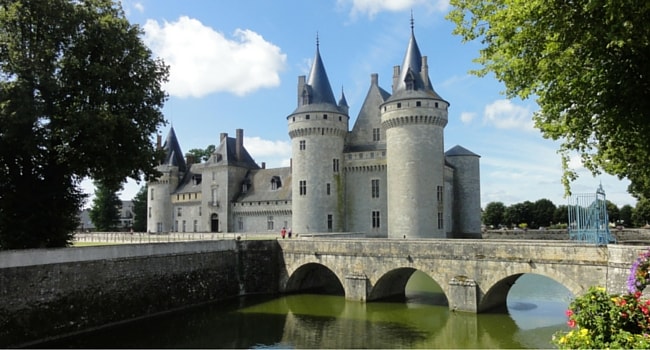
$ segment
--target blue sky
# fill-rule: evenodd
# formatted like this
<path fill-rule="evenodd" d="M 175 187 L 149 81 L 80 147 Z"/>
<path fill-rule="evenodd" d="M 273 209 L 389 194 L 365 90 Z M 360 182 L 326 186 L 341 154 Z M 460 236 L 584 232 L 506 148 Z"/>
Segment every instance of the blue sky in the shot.
<path fill-rule="evenodd" d="M 316 48 L 316 38 L 318 34 L 321 55 L 337 100 L 343 88 L 350 108 L 351 129 L 370 85 L 370 74 L 379 73 L 379 85 L 390 92 L 393 66 L 401 64 L 410 34 L 410 16 L 413 11 L 416 38 L 423 55 L 429 56 L 430 77 L 436 91 L 450 103 L 449 122 L 445 129 L 445 150 L 459 144 L 481 156 L 481 205 L 498 200 L 507 205 L 546 198 L 558 205 L 567 203 L 561 183 L 561 165 L 557 142 L 543 139 L 540 132 L 533 128 L 532 115 L 538 108 L 534 100 L 508 100 L 502 93 L 504 86 L 490 76 L 481 78 L 468 74 L 479 67 L 471 61 L 479 54 L 480 42 L 462 43 L 460 37 L 452 35 L 453 24 L 444 18 L 449 10 L 448 0 L 369 0 L 275 1 L 253 0 L 222 1 L 202 0 L 123 0 L 122 5 L 130 21 L 139 24 L 145 31 L 144 42 L 171 67 L 170 81 L 165 87 L 170 96 L 163 110 L 169 124 L 159 131 L 165 136 L 172 124 L 184 152 L 218 143 L 219 133 L 226 132 L 233 137 L 237 128 L 244 129 L 244 145 L 258 163 L 266 162 L 267 167 L 288 166 L 291 153 L 286 118 L 296 107 L 297 77 L 308 73 Z M 573 193 L 593 193 L 601 182 L 607 194 L 607 198 L 619 206 L 637 202 L 626 191 L 629 182 L 609 175 L 594 177 L 582 168 L 577 157 L 571 164 L 581 176 L 572 186 Z M 142 184 L 128 182 L 120 196 L 130 200 Z M 86 181 L 85 186 L 90 194 L 93 190 Z"/>

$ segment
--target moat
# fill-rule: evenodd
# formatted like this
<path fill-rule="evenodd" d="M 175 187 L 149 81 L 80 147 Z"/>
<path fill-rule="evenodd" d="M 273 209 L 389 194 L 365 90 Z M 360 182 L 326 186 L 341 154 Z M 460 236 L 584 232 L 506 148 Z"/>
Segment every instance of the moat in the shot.
<path fill-rule="evenodd" d="M 550 342 L 552 334 L 558 330 L 566 329 L 564 312 L 572 295 L 563 286 L 543 276 L 528 274 L 521 277 L 508 294 L 508 313 L 473 314 L 453 312 L 443 305 L 445 301 L 436 284 L 425 275 L 418 273 L 408 282 L 408 302 L 379 302 L 365 303 L 346 301 L 343 296 L 301 294 L 278 297 L 251 296 L 127 323 L 37 346 L 65 348 L 547 348 L 552 346 Z"/>

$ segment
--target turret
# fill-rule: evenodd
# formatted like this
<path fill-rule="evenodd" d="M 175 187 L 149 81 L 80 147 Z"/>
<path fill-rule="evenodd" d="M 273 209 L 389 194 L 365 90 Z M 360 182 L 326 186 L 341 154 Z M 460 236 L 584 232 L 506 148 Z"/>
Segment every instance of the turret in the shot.
<path fill-rule="evenodd" d="M 460 146 L 456 146 L 444 153 L 447 161 L 455 170 L 454 193 L 453 214 L 452 216 L 453 220 L 452 233 L 454 238 L 481 238 L 481 219 L 480 186 L 480 156 Z"/>
<path fill-rule="evenodd" d="M 393 94 L 380 106 L 382 127 L 386 134 L 387 162 L 388 236 L 392 238 L 445 238 L 445 226 L 452 224 L 444 222 L 444 131 L 447 121 L 449 103 L 443 99 L 434 91 L 429 79 L 426 57 L 422 57 L 414 35 L 413 26 L 411 21 L 411 36 L 402 65 L 394 68 L 393 87 Z"/>
<path fill-rule="evenodd" d="M 147 207 L 147 232 L 169 232 L 175 230 L 172 220 L 173 216 L 170 198 L 170 194 L 175 191 L 187 170 L 187 166 L 173 128 L 172 127 L 162 148 L 165 154 L 163 161 L 159 164 L 157 168 L 162 174 L 158 179 L 148 182 Z"/>
<path fill-rule="evenodd" d="M 344 142 L 349 120 L 347 103 L 344 97 L 339 105 L 335 100 L 320 54 L 318 43 L 316 53 L 308 78 L 301 75 L 298 79 L 298 107 L 287 117 L 289 133 L 292 143 L 292 228 L 295 233 L 339 231 L 343 231 L 345 212 L 344 203 L 343 154 Z"/>

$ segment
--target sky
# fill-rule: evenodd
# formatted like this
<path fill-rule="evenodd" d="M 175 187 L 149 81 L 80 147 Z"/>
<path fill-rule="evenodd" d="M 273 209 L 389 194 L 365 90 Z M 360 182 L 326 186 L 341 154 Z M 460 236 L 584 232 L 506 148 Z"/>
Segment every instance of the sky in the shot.
<path fill-rule="evenodd" d="M 379 74 L 379 85 L 390 92 L 393 67 L 402 63 L 410 35 L 410 21 L 413 14 L 415 36 L 422 54 L 428 56 L 429 74 L 434 88 L 450 105 L 444 141 L 446 151 L 458 144 L 481 156 L 481 206 L 497 201 L 508 205 L 547 198 L 557 205 L 568 204 L 561 181 L 562 174 L 559 141 L 546 140 L 533 125 L 532 114 L 539 109 L 534 100 L 506 99 L 503 85 L 492 76 L 477 77 L 468 72 L 480 68 L 474 61 L 482 45 L 478 42 L 463 43 L 460 37 L 452 34 L 454 24 L 444 18 L 450 9 L 448 0 L 288 0 L 278 1 L 256 0 L 219 1 L 207 0 L 121 0 L 129 22 L 139 25 L 144 30 L 143 42 L 170 66 L 170 79 L 165 88 L 169 95 L 163 111 L 168 124 L 159 130 L 164 139 L 173 125 L 183 152 L 219 143 L 219 134 L 223 132 L 234 138 L 236 129 L 244 129 L 244 145 L 259 165 L 265 161 L 267 168 L 289 166 L 291 149 L 286 117 L 296 109 L 298 75 L 308 75 L 318 41 L 322 59 L 337 101 L 343 90 L 350 109 L 350 131 L 370 86 L 371 74 Z M 636 201 L 627 191 L 629 181 L 606 175 L 593 176 L 583 168 L 577 156 L 570 165 L 580 176 L 570 187 L 574 194 L 593 193 L 601 183 L 608 199 L 620 207 L 626 204 L 635 205 Z M 129 181 L 119 196 L 124 200 L 131 200 L 143 184 Z M 84 190 L 92 196 L 94 190 L 90 181 L 84 181 Z"/>

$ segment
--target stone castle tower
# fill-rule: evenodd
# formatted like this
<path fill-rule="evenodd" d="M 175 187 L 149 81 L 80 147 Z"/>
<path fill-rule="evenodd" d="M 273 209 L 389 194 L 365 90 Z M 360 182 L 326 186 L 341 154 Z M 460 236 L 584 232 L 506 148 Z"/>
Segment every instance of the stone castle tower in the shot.
<path fill-rule="evenodd" d="M 403 239 L 481 237 L 480 178 L 479 156 L 460 146 L 444 151 L 444 129 L 447 124 L 449 103 L 435 91 L 430 80 L 427 57 L 421 55 L 411 21 L 411 34 L 402 65 L 394 67 L 391 93 L 379 87 L 379 74 L 371 74 L 369 89 L 351 129 L 348 104 L 342 91 L 339 101 L 335 99 L 317 41 L 315 56 L 309 75 L 298 77 L 297 106 L 286 118 L 292 147 L 291 167 L 267 169 L 263 163 L 259 167 L 244 147 L 243 130 L 238 128 L 236 138 L 230 138 L 223 132 L 213 155 L 206 161 L 198 163 L 189 157 L 184 161 L 173 128 L 163 147 L 166 156 L 159 169 L 164 175 L 149 184 L 148 206 L 149 213 L 148 228 L 149 232 L 278 232 L 283 227 L 292 228 L 293 234 L 311 234 L 346 233 L 354 236 L 399 238 Z"/>
<path fill-rule="evenodd" d="M 446 238 L 444 221 L 444 171 L 445 167 L 444 146 L 444 128 L 448 121 L 448 111 L 449 103 L 440 97 L 434 90 L 429 79 L 427 59 L 421 56 L 411 25 L 411 36 L 402 66 L 395 66 L 394 72 L 391 97 L 380 106 L 382 126 L 386 132 L 387 157 L 388 225 L 389 237 L 428 238 Z"/>
<path fill-rule="evenodd" d="M 316 54 L 307 80 L 301 75 L 298 81 L 298 106 L 287 118 L 292 147 L 292 177 L 293 181 L 292 214 L 293 229 L 299 232 L 340 232 L 344 230 L 345 205 L 344 201 L 343 154 L 349 119 L 347 104 L 342 96 L 340 104 L 336 103 L 317 45 Z"/>

